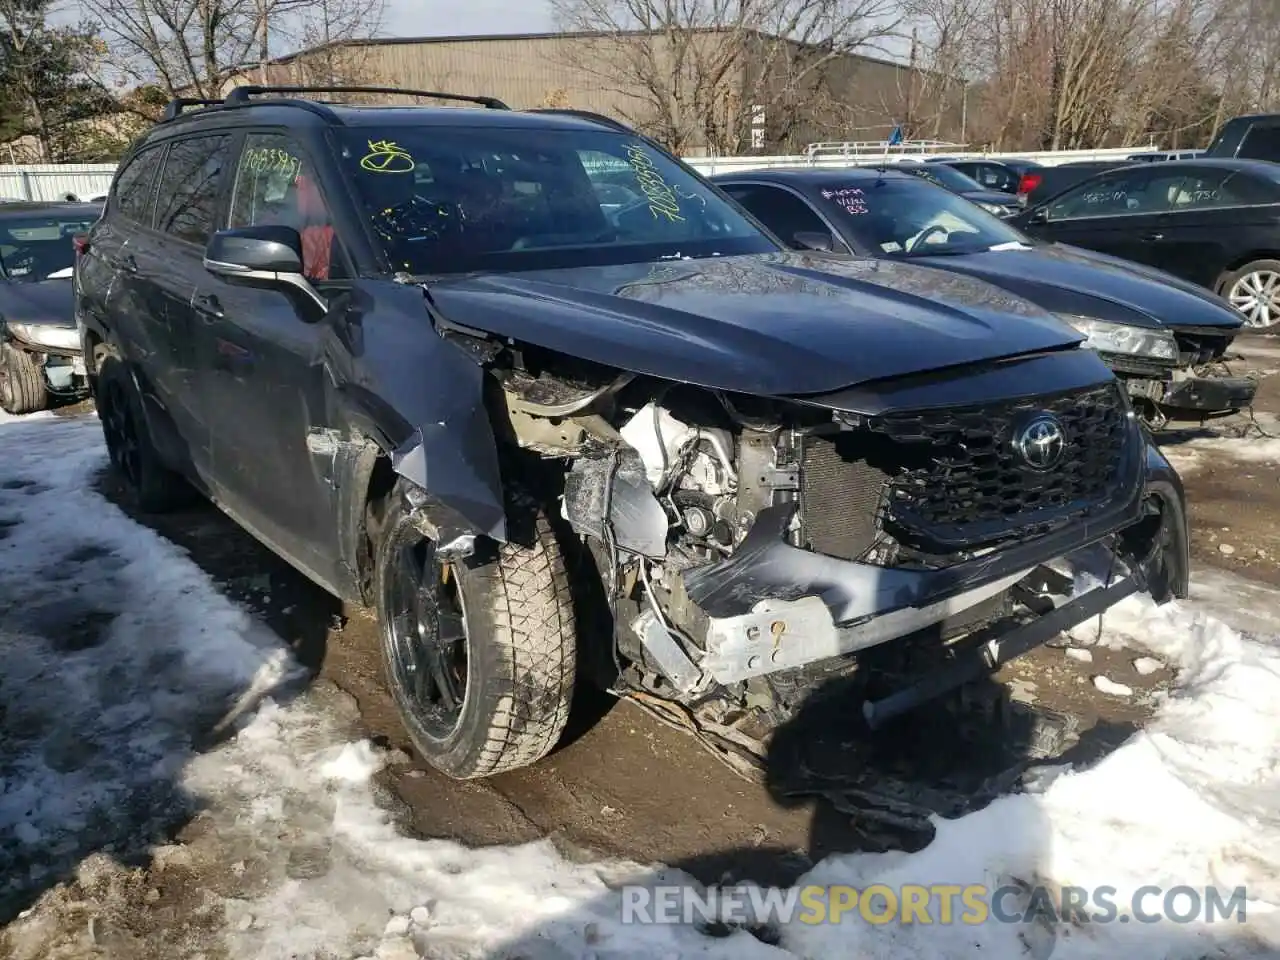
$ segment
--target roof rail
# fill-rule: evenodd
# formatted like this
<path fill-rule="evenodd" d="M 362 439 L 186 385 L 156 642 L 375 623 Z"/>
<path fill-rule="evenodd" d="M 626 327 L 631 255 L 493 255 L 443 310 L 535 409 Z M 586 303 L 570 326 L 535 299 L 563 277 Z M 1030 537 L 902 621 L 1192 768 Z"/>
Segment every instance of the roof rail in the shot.
<path fill-rule="evenodd" d="M 507 110 L 511 109 L 502 101 L 493 97 L 456 94 L 442 92 L 390 87 L 362 86 L 268 86 L 247 85 L 234 87 L 226 96 L 225 105 L 247 104 L 252 96 L 263 94 L 358 93 L 394 94 L 474 103 L 490 109 Z"/>
<path fill-rule="evenodd" d="M 634 129 L 623 123 L 611 117 L 591 111 L 569 108 L 542 107 L 544 108 L 532 108 L 523 112 L 571 116 L 600 123 L 622 132 L 635 133 Z"/>
<path fill-rule="evenodd" d="M 171 100 L 166 106 L 162 114 L 160 122 L 170 121 L 180 116 L 187 107 L 198 106 L 221 106 L 224 101 L 199 98 L 183 98 L 179 97 Z"/>

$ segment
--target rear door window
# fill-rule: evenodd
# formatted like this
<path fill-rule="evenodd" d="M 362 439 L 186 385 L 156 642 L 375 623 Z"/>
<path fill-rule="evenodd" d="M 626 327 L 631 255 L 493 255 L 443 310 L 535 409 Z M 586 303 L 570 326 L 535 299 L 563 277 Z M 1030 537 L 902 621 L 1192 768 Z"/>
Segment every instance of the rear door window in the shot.
<path fill-rule="evenodd" d="M 163 146 L 153 146 L 143 150 L 133 157 L 116 178 L 114 190 L 115 197 L 114 208 L 121 216 L 129 220 L 149 226 L 151 222 L 155 192 L 155 180 L 164 152 Z"/>
<path fill-rule="evenodd" d="M 171 143 L 160 180 L 156 228 L 182 241 L 200 245 L 205 244 L 215 229 L 223 172 L 229 165 L 231 150 L 231 135 L 220 134 L 185 139 Z"/>
<path fill-rule="evenodd" d="M 843 246 L 823 220 L 805 201 L 785 190 L 768 186 L 744 186 L 729 187 L 726 191 L 780 237 L 789 246 L 798 248 L 795 238 L 798 233 L 817 233 L 832 237 L 833 244 L 838 249 Z"/>

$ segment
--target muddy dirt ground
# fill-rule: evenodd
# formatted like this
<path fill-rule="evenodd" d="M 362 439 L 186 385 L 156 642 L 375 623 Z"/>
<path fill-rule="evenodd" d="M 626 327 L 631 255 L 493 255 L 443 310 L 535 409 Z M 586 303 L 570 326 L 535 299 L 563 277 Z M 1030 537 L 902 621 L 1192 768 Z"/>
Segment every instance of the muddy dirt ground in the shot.
<path fill-rule="evenodd" d="M 355 731 L 396 750 L 383 784 L 400 802 L 402 826 L 417 835 L 455 839 L 470 845 L 504 844 L 551 836 L 568 855 L 662 862 L 683 867 L 705 882 L 744 878 L 788 884 L 813 863 L 832 852 L 876 848 L 861 822 L 818 798 L 792 798 L 740 778 L 707 754 L 693 739 L 656 721 L 639 707 L 601 695 L 582 699 L 564 746 L 537 766 L 484 781 L 460 783 L 442 777 L 414 758 L 382 683 L 377 631 L 367 611 L 344 608 L 212 508 L 202 506 L 147 522 L 182 548 L 231 596 L 255 611 L 315 673 L 315 683 L 345 692 L 358 709 Z M 1272 585 L 1280 585 L 1280 492 L 1274 464 L 1217 456 L 1213 438 L 1280 433 L 1280 358 L 1280 337 L 1242 337 L 1233 367 L 1262 376 L 1257 419 L 1242 417 L 1169 434 L 1163 443 L 1185 468 L 1193 529 L 1192 555 L 1198 568 L 1214 567 Z M 1082 749 L 1095 756 L 1118 744 L 1148 717 L 1171 678 L 1164 668 L 1139 671 L 1130 652 L 1056 644 L 1040 649 L 1005 669 L 1000 696 L 1075 719 Z M 171 876 L 166 883 L 139 877 L 134 907 L 184 926 L 199 922 L 197 888 Z M 886 764 L 908 780 L 947 781 L 968 759 L 916 738 Z M 1129 688 L 1128 694 L 1102 683 L 1099 677 Z M 179 844 L 196 838 L 178 833 Z M 198 820 L 184 830 L 201 830 Z"/>

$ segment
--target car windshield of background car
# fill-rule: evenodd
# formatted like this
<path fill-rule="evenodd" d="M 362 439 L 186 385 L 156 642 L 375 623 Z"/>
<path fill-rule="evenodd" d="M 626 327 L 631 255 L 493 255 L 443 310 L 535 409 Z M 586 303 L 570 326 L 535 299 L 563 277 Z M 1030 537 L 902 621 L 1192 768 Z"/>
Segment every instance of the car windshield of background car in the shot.
<path fill-rule="evenodd" d="M 845 185 L 834 182 L 823 187 L 819 195 L 827 213 L 841 222 L 844 230 L 852 235 L 861 245 L 885 254 L 904 256 L 956 255 L 1032 245 L 1030 239 L 1001 220 L 955 194 L 926 182 L 883 179 Z"/>

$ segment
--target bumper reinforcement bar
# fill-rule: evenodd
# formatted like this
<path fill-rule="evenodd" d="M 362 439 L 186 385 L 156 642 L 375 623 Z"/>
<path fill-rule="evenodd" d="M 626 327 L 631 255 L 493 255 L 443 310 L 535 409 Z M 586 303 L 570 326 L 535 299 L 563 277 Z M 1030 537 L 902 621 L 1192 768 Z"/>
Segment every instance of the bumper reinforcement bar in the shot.
<path fill-rule="evenodd" d="M 863 701 L 862 712 L 868 727 L 874 731 L 892 720 L 954 689 L 990 673 L 1005 663 L 1042 645 L 1066 630 L 1102 612 L 1141 589 L 1135 577 L 1127 577 L 1107 587 L 1098 587 L 1060 605 L 1033 620 L 994 637 L 979 646 L 964 651 L 955 660 L 908 687 L 877 700 Z"/>

